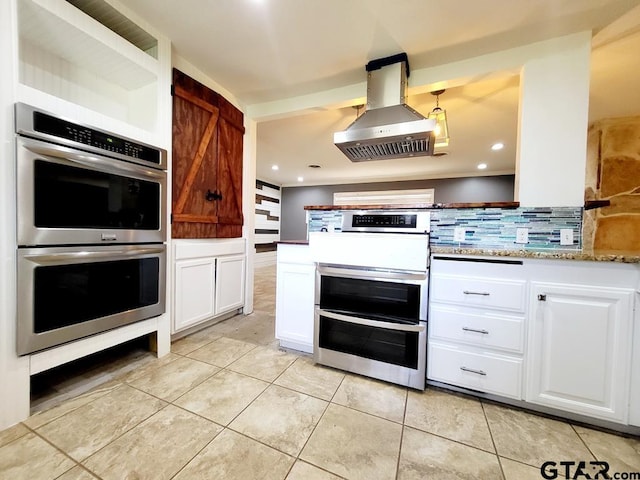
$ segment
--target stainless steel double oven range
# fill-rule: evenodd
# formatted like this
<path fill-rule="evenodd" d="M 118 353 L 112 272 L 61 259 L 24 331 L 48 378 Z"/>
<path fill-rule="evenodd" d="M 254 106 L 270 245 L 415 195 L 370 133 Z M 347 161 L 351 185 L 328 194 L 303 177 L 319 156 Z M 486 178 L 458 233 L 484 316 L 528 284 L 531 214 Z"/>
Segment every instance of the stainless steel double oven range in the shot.
<path fill-rule="evenodd" d="M 314 341 L 314 359 L 318 363 L 422 390 L 425 386 L 426 368 L 429 238 L 429 213 L 425 211 L 383 211 L 344 211 L 341 232 L 319 232 L 310 234 L 309 241 L 313 259 L 317 262 L 316 277 Z"/>
<path fill-rule="evenodd" d="M 166 228 L 166 151 L 72 121 L 23 104 L 16 104 L 17 280 L 17 354 L 22 355 L 38 351 L 134 322 L 160 315 L 165 312 Z"/>

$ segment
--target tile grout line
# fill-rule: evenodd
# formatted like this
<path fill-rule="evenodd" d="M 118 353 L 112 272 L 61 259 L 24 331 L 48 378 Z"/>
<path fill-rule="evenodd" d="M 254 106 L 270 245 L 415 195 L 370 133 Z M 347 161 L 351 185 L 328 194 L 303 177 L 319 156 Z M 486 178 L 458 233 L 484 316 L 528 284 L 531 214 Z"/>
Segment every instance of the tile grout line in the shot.
<path fill-rule="evenodd" d="M 595 460 L 599 460 L 599 459 L 586 442 L 576 429 L 574 424 L 568 422 L 571 428 L 580 440 L 581 442 L 589 452 Z"/>
<path fill-rule="evenodd" d="M 342 379 L 329 400 L 320 399 L 326 402 L 325 408 L 313 428 L 296 457 L 296 461 L 301 461 L 313 466 L 333 475 L 341 478 L 345 478 L 326 469 L 325 468 L 308 461 L 301 459 L 300 456 L 308 444 L 308 443 L 325 415 L 329 407 L 332 403 L 332 401 L 340 387 L 344 381 L 347 375 L 343 375 Z M 301 391 L 296 393 L 302 393 Z"/>
<path fill-rule="evenodd" d="M 490 423 L 487 417 L 484 401 L 483 403 L 481 399 L 477 399 L 480 403 L 485 421 L 491 440 L 495 453 L 502 475 L 503 479 L 507 480 L 501 458 L 499 454 L 491 428 Z"/>
<path fill-rule="evenodd" d="M 400 441 L 396 465 L 396 472 L 395 479 L 397 480 L 400 473 L 400 465 L 402 449 L 403 442 L 406 422 L 406 418 L 409 398 L 409 390 L 405 387 L 405 402 L 402 420 L 401 425 L 401 430 Z"/>

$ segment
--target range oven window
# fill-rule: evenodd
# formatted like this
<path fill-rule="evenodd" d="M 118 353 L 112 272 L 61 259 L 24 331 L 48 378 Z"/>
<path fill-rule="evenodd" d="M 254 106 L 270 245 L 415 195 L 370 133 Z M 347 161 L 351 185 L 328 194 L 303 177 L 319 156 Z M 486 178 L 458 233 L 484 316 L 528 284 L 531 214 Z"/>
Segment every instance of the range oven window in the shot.
<path fill-rule="evenodd" d="M 39 228 L 74 228 L 158 230 L 160 226 L 160 217 L 161 199 L 159 183 L 92 170 L 68 166 L 42 160 L 34 160 L 34 214 L 35 226 Z"/>
<path fill-rule="evenodd" d="M 41 333 L 91 320 L 156 304 L 159 300 L 160 276 L 160 259 L 156 257 L 100 262 L 42 266 L 35 268 L 33 280 L 33 311 L 34 333 Z"/>
<path fill-rule="evenodd" d="M 418 348 L 419 334 L 415 332 L 409 332 L 389 329 L 381 327 L 375 327 L 337 320 L 320 314 L 319 321 L 319 347 L 387 363 L 415 369 L 418 365 Z"/>
<path fill-rule="evenodd" d="M 336 277 L 324 275 L 321 277 L 320 296 L 320 308 L 326 310 L 353 312 L 358 315 L 390 321 L 395 319 L 409 323 L 419 323 L 421 285 L 364 279 Z"/>

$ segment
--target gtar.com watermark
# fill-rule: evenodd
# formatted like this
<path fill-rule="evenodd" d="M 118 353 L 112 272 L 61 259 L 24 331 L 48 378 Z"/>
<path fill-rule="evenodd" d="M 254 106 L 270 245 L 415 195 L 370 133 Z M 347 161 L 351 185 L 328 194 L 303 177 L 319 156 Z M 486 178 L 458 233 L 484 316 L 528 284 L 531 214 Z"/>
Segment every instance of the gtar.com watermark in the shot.
<path fill-rule="evenodd" d="M 571 479 L 592 480 L 604 479 L 621 480 L 640 480 L 640 471 L 634 472 L 613 472 L 608 462 L 602 461 L 546 461 L 541 465 L 540 470 L 542 478 L 549 480 L 561 478 Z"/>

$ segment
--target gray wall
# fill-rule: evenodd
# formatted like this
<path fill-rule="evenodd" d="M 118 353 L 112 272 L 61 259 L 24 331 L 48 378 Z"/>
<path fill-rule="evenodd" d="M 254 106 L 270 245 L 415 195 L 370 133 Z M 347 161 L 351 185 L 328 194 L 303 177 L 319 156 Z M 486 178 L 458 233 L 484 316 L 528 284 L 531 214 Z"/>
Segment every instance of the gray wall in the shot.
<path fill-rule="evenodd" d="M 420 180 L 397 182 L 386 182 L 359 184 L 310 186 L 306 187 L 283 187 L 281 201 L 281 225 L 280 240 L 298 240 L 305 239 L 307 234 L 306 229 L 304 206 L 313 205 L 332 205 L 334 192 L 396 190 L 434 188 L 434 203 L 481 202 L 501 202 L 514 200 L 514 193 L 515 175 L 510 175 L 475 177 L 444 179 Z"/>

